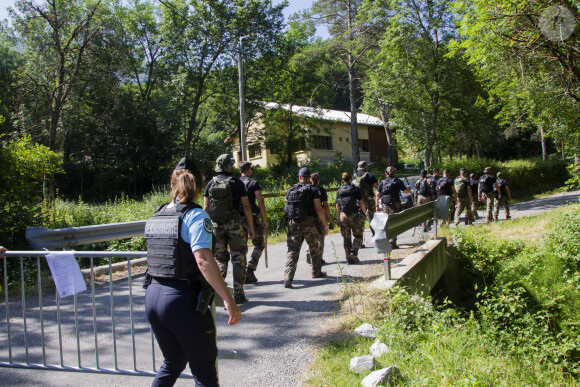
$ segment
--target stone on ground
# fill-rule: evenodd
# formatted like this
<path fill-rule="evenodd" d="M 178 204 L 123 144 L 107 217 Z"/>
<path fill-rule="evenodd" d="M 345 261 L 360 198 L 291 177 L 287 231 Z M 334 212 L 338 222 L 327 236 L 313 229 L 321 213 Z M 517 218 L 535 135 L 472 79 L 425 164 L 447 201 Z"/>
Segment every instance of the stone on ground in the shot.
<path fill-rule="evenodd" d="M 349 368 L 351 372 L 356 372 L 358 373 L 373 369 L 374 367 L 374 357 L 372 356 L 364 356 L 360 357 L 356 357 L 350 360 L 350 368 Z"/>
<path fill-rule="evenodd" d="M 368 338 L 375 338 L 377 329 L 369 323 L 365 323 L 360 326 L 354 330 L 355 333 L 361 336 Z"/>
<path fill-rule="evenodd" d="M 391 352 L 390 348 L 379 339 L 377 339 L 374 344 L 370 347 L 370 352 L 375 358 L 379 358 L 383 355 Z"/>
<path fill-rule="evenodd" d="M 364 378 L 360 384 L 364 387 L 374 387 L 379 386 L 394 385 L 396 382 L 396 380 L 401 378 L 401 373 L 398 367 L 392 366 L 387 368 L 375 371 L 371 373 Z"/>

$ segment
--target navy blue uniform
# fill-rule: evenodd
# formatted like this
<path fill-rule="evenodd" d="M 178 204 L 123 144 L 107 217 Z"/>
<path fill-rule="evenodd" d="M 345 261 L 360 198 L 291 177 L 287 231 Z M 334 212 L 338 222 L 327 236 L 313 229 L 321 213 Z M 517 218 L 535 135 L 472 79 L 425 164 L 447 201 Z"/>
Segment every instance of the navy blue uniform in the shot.
<path fill-rule="evenodd" d="M 154 278 L 147 288 L 145 296 L 145 307 L 147 316 L 164 357 L 164 361 L 151 386 L 173 386 L 188 362 L 197 386 L 218 386 L 217 372 L 215 365 L 217 356 L 216 333 L 212 314 L 209 310 L 204 314 L 196 311 L 197 303 L 197 295 L 189 280 Z M 206 248 L 211 250 L 211 222 L 207 213 L 200 208 L 188 210 L 184 217 L 179 238 L 190 245 L 192 252 Z"/>

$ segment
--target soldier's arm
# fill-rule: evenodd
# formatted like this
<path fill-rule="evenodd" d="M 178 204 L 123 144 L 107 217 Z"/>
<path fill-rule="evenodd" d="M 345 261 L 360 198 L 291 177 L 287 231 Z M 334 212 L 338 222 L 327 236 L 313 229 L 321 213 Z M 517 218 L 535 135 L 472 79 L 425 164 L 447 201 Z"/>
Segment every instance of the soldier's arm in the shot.
<path fill-rule="evenodd" d="M 380 203 L 380 192 L 377 188 L 377 191 L 375 197 L 376 208 L 377 210 L 381 208 L 379 207 Z"/>
<path fill-rule="evenodd" d="M 253 218 L 250 205 L 249 200 L 247 196 L 242 196 L 241 199 L 242 206 L 245 218 L 246 218 L 248 225 L 248 235 L 249 239 L 253 239 L 254 237 L 254 231 Z"/>
<path fill-rule="evenodd" d="M 506 189 L 508 194 L 509 200 L 512 200 L 511 191 L 509 187 L 508 187 L 506 183 Z"/>
<path fill-rule="evenodd" d="M 363 200 L 359 200 L 360 207 L 363 214 L 366 214 L 366 208 L 365 201 Z"/>
<path fill-rule="evenodd" d="M 336 223 L 339 228 L 341 224 L 340 221 L 340 209 L 338 201 L 338 197 L 337 199 L 336 204 Z"/>
<path fill-rule="evenodd" d="M 323 207 L 319 198 L 317 198 L 313 200 L 315 210 L 317 214 L 318 218 L 320 222 L 324 228 L 323 234 L 327 236 L 328 232 L 327 224 Z"/>
<path fill-rule="evenodd" d="M 325 214 L 327 220 L 328 218 L 329 223 L 332 224 L 334 223 L 332 218 L 330 214 L 328 202 L 326 201 L 322 202 L 322 203 Z"/>
<path fill-rule="evenodd" d="M 210 206 L 210 202 L 208 197 L 204 197 L 203 206 L 203 210 L 207 212 L 208 212 Z"/>
<path fill-rule="evenodd" d="M 263 224 L 264 230 L 267 231 L 269 225 L 267 221 L 265 203 L 264 204 L 264 199 L 261 193 L 261 190 L 256 190 L 255 193 L 256 199 L 257 199 L 260 210 L 261 216 L 262 214 Z"/>

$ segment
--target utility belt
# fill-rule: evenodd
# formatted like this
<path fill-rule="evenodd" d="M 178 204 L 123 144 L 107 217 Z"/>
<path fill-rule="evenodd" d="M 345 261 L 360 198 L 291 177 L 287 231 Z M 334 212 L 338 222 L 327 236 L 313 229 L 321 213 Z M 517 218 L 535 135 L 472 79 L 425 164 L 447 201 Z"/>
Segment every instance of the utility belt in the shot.
<path fill-rule="evenodd" d="M 151 284 L 157 284 L 170 287 L 181 290 L 187 291 L 191 291 L 196 301 L 196 306 L 195 311 L 204 316 L 207 312 L 208 308 L 213 301 L 215 293 L 213 289 L 205 279 L 201 273 L 197 279 L 178 279 L 153 277 L 146 272 L 145 281 L 143 287 L 146 289 Z"/>

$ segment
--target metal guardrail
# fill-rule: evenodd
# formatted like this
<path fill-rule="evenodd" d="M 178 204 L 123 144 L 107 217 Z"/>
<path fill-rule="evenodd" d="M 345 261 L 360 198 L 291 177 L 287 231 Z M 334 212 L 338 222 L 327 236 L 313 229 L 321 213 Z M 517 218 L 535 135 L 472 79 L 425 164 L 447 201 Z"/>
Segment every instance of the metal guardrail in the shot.
<path fill-rule="evenodd" d="M 135 222 L 116 223 L 78 227 L 73 227 L 58 229 L 48 229 L 41 227 L 28 227 L 26 230 L 26 239 L 34 250 L 51 249 L 70 248 L 74 246 L 136 237 L 144 235 L 145 221 L 133 221 Z"/>
<path fill-rule="evenodd" d="M 426 221 L 433 219 L 433 225 L 435 228 L 434 236 L 437 237 L 437 219 L 446 220 L 448 216 L 450 202 L 450 196 L 439 196 L 437 200 L 393 214 L 380 213 L 376 212 L 370 224 L 375 232 L 372 241 L 376 252 L 385 255 L 385 277 L 389 280 L 391 276 L 390 257 L 390 253 L 392 250 L 389 240 L 416 226 L 420 225 Z"/>

